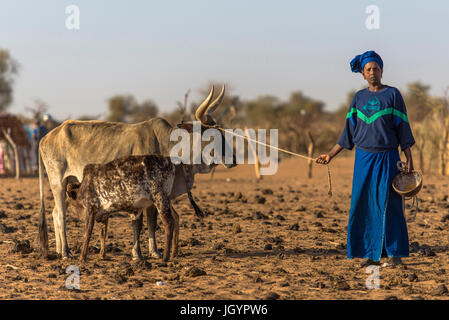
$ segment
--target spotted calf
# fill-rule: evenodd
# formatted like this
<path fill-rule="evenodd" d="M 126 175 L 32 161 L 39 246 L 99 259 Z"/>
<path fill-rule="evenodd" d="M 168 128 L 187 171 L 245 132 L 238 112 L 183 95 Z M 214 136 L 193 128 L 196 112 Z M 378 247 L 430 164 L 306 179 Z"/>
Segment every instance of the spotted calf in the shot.
<path fill-rule="evenodd" d="M 83 173 L 83 179 L 81 183 L 69 184 L 67 191 L 68 196 L 75 200 L 75 206 L 83 210 L 86 220 L 84 241 L 81 250 L 80 260 L 85 261 L 87 257 L 89 241 L 93 228 L 95 220 L 104 224 L 101 235 L 101 248 L 100 255 L 105 256 L 105 242 L 108 218 L 110 214 L 119 211 L 126 211 L 133 215 L 134 239 L 133 255 L 140 256 L 139 238 L 141 226 L 134 222 L 138 220 L 144 210 L 153 205 L 159 211 L 164 228 L 166 241 L 163 256 L 163 261 L 168 261 L 171 252 L 172 258 L 176 252 L 179 229 L 179 217 L 173 209 L 170 202 L 170 197 L 175 177 L 176 166 L 172 163 L 170 158 L 157 155 L 148 155 L 144 156 L 130 156 L 118 159 L 105 164 L 92 164 L 85 166 Z"/>

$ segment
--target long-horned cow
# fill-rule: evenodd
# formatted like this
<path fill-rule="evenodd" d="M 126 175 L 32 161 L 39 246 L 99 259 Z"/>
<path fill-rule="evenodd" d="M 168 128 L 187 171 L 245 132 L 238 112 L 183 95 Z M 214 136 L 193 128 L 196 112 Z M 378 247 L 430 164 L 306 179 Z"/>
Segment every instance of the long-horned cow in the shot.
<path fill-rule="evenodd" d="M 44 257 L 48 257 L 48 235 L 44 202 L 44 165 L 46 170 L 55 204 L 52 214 L 56 241 L 56 253 L 65 258 L 70 255 L 66 234 L 66 186 L 69 181 L 82 181 L 84 167 L 89 164 L 103 164 L 130 155 L 139 155 L 158 154 L 169 157 L 175 142 L 170 140 L 171 133 L 178 128 L 186 129 L 192 138 L 192 122 L 184 122 L 173 128 L 164 118 L 154 118 L 149 120 L 134 124 L 119 123 L 94 120 L 90 121 L 84 121 L 68 120 L 48 133 L 41 141 L 39 145 L 39 177 L 40 193 L 39 236 L 40 251 Z M 207 97 L 198 107 L 195 114 L 196 119 L 201 122 L 201 132 L 216 124 L 211 113 L 219 106 L 224 96 L 225 85 L 216 99 L 212 100 L 214 93 L 213 85 Z M 146 211 L 150 235 L 149 244 L 150 256 L 161 257 L 156 247 L 155 234 L 157 211 L 153 205 Z M 182 172 L 176 169 L 175 179 L 170 197 L 172 199 L 187 192 L 193 186 L 193 181 L 188 181 Z M 208 173 L 216 164 L 194 166 L 197 173 Z M 234 154 L 232 163 L 225 162 L 225 151 L 222 155 L 223 165 L 228 168 L 235 166 L 236 162 Z M 225 149 L 226 139 L 222 136 L 222 148 Z"/>

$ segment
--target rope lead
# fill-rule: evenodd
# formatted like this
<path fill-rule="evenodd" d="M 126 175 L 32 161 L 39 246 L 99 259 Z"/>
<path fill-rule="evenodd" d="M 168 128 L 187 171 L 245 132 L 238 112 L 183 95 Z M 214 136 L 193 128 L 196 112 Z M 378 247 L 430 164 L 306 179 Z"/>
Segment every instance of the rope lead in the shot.
<path fill-rule="evenodd" d="M 331 198 L 332 196 L 332 190 L 331 177 L 330 168 L 328 164 L 326 164 L 328 173 L 328 183 L 329 187 L 328 194 Z"/>
<path fill-rule="evenodd" d="M 212 128 L 218 129 L 224 132 L 227 132 L 233 135 L 244 138 L 245 139 L 271 148 L 276 149 L 282 152 L 286 153 L 299 157 L 310 160 L 315 162 L 316 158 L 313 158 L 306 156 L 290 151 L 276 147 L 270 145 L 250 138 L 247 136 L 243 136 L 233 132 L 234 131 L 229 131 L 220 127 L 217 126 L 205 125 Z M 329 164 L 326 164 L 328 173 L 328 183 L 329 187 L 328 194 L 331 198 L 332 197 L 332 193 L 331 176 Z"/>

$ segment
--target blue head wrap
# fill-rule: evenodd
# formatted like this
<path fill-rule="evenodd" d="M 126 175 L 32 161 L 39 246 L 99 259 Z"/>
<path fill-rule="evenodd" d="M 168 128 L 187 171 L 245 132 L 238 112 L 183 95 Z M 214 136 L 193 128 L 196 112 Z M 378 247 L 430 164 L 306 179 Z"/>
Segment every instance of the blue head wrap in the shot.
<path fill-rule="evenodd" d="M 358 55 L 353 59 L 351 60 L 350 64 L 352 72 L 362 72 L 363 69 L 366 63 L 373 61 L 377 62 L 381 69 L 383 69 L 383 62 L 380 56 L 374 51 L 368 51 L 360 55 Z"/>

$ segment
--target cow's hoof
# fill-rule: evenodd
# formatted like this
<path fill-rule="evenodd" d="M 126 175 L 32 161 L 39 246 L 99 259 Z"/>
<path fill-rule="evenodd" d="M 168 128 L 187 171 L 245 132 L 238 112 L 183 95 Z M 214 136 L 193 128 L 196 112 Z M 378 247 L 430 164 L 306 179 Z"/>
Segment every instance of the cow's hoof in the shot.
<path fill-rule="evenodd" d="M 142 255 L 141 254 L 140 250 L 134 250 L 133 248 L 132 253 L 132 260 L 135 261 L 144 260 Z"/>
<path fill-rule="evenodd" d="M 140 255 L 138 256 L 133 256 L 132 259 L 134 261 L 141 261 L 145 259 Z"/>
<path fill-rule="evenodd" d="M 149 256 L 153 258 L 159 259 L 162 258 L 162 254 L 158 251 L 157 250 L 155 251 L 149 251 Z"/>
<path fill-rule="evenodd" d="M 61 257 L 63 260 L 72 259 L 73 257 L 73 256 L 70 252 L 64 255 L 61 255 Z"/>
<path fill-rule="evenodd" d="M 136 247 L 133 247 L 132 252 L 132 260 L 134 261 L 138 260 L 142 260 L 143 259 L 140 248 L 139 246 L 136 250 Z"/>

